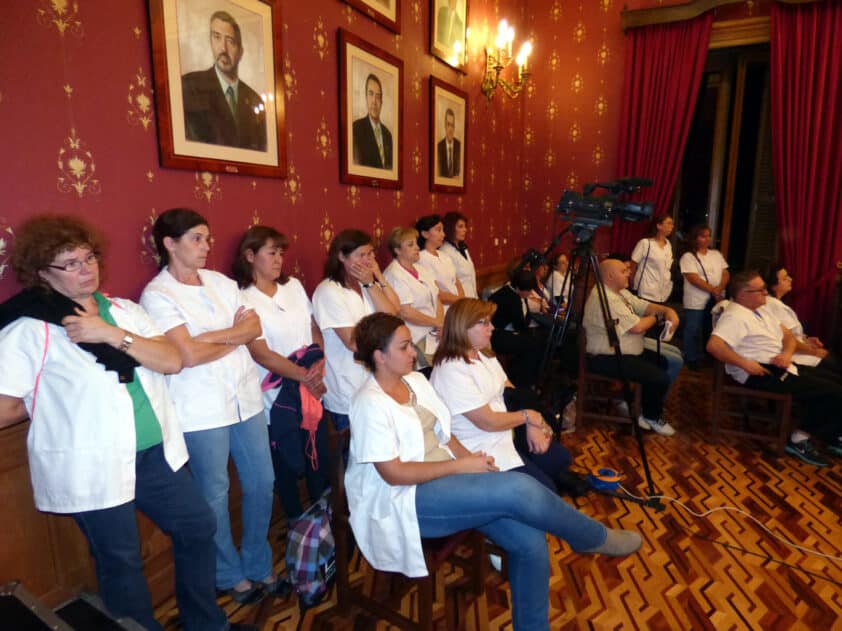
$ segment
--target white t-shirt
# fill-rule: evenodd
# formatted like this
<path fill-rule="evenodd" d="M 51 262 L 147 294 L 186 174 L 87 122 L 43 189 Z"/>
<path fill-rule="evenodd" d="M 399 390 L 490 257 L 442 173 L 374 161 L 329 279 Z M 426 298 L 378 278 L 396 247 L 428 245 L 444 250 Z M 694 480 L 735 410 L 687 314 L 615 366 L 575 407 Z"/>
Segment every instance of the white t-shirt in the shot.
<path fill-rule="evenodd" d="M 124 384 L 120 384 L 117 373 L 106 369 L 95 357 L 70 340 L 64 327 L 29 318 L 21 318 L 0 330 L 0 366 L 5 367 L 0 384 L 0 394 L 23 399 L 31 421 L 27 438 L 30 472 L 36 507 L 43 512 L 72 513 L 110 508 L 131 501 L 135 496 L 136 433 L 132 398 Z M 136 372 L 161 427 L 165 459 L 173 471 L 178 470 L 188 458 L 181 428 L 163 375 L 140 366 Z M 128 300 L 112 298 L 111 315 L 119 327 L 145 338 L 162 335 L 142 308 Z"/>
<path fill-rule="evenodd" d="M 398 457 L 402 462 L 422 462 L 424 458 L 424 436 L 420 419 L 412 406 L 400 404 L 386 394 L 372 375 L 354 396 L 350 412 L 351 438 L 349 461 L 345 479 L 351 526 L 362 553 L 369 563 L 377 569 L 402 573 L 411 578 L 428 575 L 423 553 L 415 506 L 416 485 L 389 485 L 378 473 L 374 463 L 391 461 Z M 419 373 L 411 373 L 404 378 L 416 395 L 418 404 L 433 413 L 437 420 L 435 431 L 441 447 L 445 447 L 450 439 L 450 418 L 447 407 L 439 398 L 425 377 Z"/>
<path fill-rule="evenodd" d="M 665 302 L 671 293 L 673 285 L 671 277 L 671 269 L 673 262 L 673 255 L 671 243 L 667 240 L 663 248 L 655 239 L 641 239 L 636 245 L 631 255 L 631 259 L 637 264 L 636 272 L 631 286 L 636 289 L 638 296 L 647 300 L 658 302 Z"/>
<path fill-rule="evenodd" d="M 478 298 L 476 272 L 475 265 L 471 258 L 469 250 L 465 249 L 465 256 L 463 256 L 456 247 L 449 242 L 445 241 L 439 249 L 439 253 L 447 255 L 453 264 L 456 272 L 456 276 L 462 285 L 466 297 Z"/>
<path fill-rule="evenodd" d="M 447 293 L 457 294 L 456 280 L 457 280 L 455 268 L 449 256 L 440 254 L 433 254 L 425 249 L 421 249 L 420 258 L 416 265 L 427 269 L 435 280 L 439 288 Z"/>
<path fill-rule="evenodd" d="M 644 334 L 627 332 L 636 325 L 649 306 L 648 302 L 634 295 L 626 289 L 616 292 L 606 287 L 606 295 L 611 316 L 614 320 L 622 354 L 631 355 L 640 355 L 644 349 Z M 587 332 L 586 353 L 593 355 L 609 355 L 614 353 L 608 339 L 600 306 L 597 288 L 593 287 L 585 305 L 583 324 Z"/>
<path fill-rule="evenodd" d="M 775 297 L 770 295 L 766 297 L 766 304 L 760 308 L 766 310 L 771 314 L 799 340 L 803 340 L 805 336 L 802 324 L 793 309 Z M 805 353 L 794 353 L 792 361 L 797 364 L 812 367 L 816 366 L 822 361 L 819 357 Z"/>
<path fill-rule="evenodd" d="M 735 301 L 731 301 L 717 321 L 712 333 L 727 343 L 732 350 L 742 357 L 764 364 L 771 364 L 771 359 L 780 354 L 783 348 L 783 333 L 780 322 L 766 310 L 760 309 L 753 311 L 741 305 Z M 749 375 L 746 371 L 732 364 L 725 364 L 726 373 L 740 383 L 745 383 Z M 787 371 L 794 375 L 798 374 L 797 368 L 792 363 Z"/>
<path fill-rule="evenodd" d="M 366 289 L 361 288 L 362 296 L 355 291 L 345 287 L 330 279 L 324 279 L 317 287 L 313 295 L 313 313 L 316 321 L 322 332 L 325 346 L 326 365 L 324 402 L 327 409 L 335 413 L 348 414 L 352 396 L 365 381 L 368 373 L 364 366 L 354 360 L 352 351 L 346 347 L 334 329 L 338 328 L 353 327 L 364 317 L 376 311 L 369 297 Z"/>
<path fill-rule="evenodd" d="M 523 462 L 513 445 L 512 430 L 490 431 L 479 428 L 463 414 L 487 405 L 495 412 L 507 412 L 503 396 L 507 377 L 497 358 L 489 358 L 480 352 L 479 359 L 469 363 L 460 359 L 450 359 L 436 366 L 432 371 L 431 383 L 438 394 L 447 405 L 451 414 L 452 434 L 471 452 L 483 451 L 495 458 L 496 465 L 503 471 L 523 466 Z"/>
<path fill-rule="evenodd" d="M 189 432 L 224 427 L 247 419 L 263 411 L 263 402 L 259 374 L 246 347 L 241 345 L 220 359 L 196 366 L 183 368 L 180 373 L 166 377 L 184 431 Z M 175 279 L 166 267 L 142 290 L 141 303 L 158 327 L 165 332 L 184 324 L 191 336 L 232 326 L 237 309 L 244 304 L 239 288 L 233 280 L 217 272 L 203 269 L 198 272 L 202 284 L 197 286 L 184 284 Z"/>
<path fill-rule="evenodd" d="M 398 296 L 402 305 L 409 305 L 425 315 L 435 318 L 437 313 L 438 291 L 434 279 L 426 268 L 414 264 L 414 269 L 420 275 L 417 279 L 399 263 L 396 258 L 386 267 L 383 274 Z M 414 324 L 406 322 L 411 334 L 413 343 L 417 344 L 428 354 L 434 353 L 437 347 L 437 339 L 431 334 L 433 327 Z"/>
<path fill-rule="evenodd" d="M 303 346 L 308 346 L 313 342 L 311 326 L 312 306 L 301 283 L 296 278 L 290 278 L 285 285 L 275 283 L 276 291 L 273 297 L 268 296 L 254 285 L 241 290 L 243 301 L 255 310 L 260 317 L 262 328 L 262 336 L 270 350 L 286 358 Z M 281 387 L 277 387 L 263 391 L 263 401 L 268 414 Z M 255 362 L 262 384 L 269 371 Z"/>
<path fill-rule="evenodd" d="M 724 270 L 728 269 L 728 263 L 718 250 L 708 249 L 706 254 L 687 252 L 680 258 L 680 270 L 682 274 L 694 273 L 712 285 L 717 286 L 721 281 Z M 683 292 L 683 306 L 687 309 L 703 309 L 711 295 L 707 292 L 692 285 L 685 277 Z"/>
<path fill-rule="evenodd" d="M 560 296 L 566 301 L 569 291 L 570 281 L 572 277 L 572 272 L 565 283 L 564 277 L 565 275 L 557 270 L 553 270 L 548 278 L 546 286 L 550 294 L 554 299 Z"/>

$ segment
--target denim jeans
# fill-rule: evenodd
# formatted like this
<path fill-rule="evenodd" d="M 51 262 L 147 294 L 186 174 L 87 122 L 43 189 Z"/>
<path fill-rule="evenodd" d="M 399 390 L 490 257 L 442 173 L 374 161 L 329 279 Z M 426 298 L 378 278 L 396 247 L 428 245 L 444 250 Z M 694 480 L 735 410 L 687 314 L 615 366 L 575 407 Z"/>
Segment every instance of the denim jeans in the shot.
<path fill-rule="evenodd" d="M 671 344 L 661 342 L 660 347 L 660 355 L 666 362 L 665 369 L 668 375 L 670 386 L 675 381 L 684 364 L 684 358 L 681 350 Z M 657 340 L 647 337 L 644 340 L 644 348 L 657 353 Z"/>
<path fill-rule="evenodd" d="M 566 540 L 574 551 L 587 551 L 604 543 L 607 533 L 605 526 L 578 511 L 555 493 L 526 474 L 514 472 L 447 475 L 416 486 L 416 511 L 421 537 L 442 537 L 462 530 L 474 528 L 481 531 L 506 550 L 509 562 L 509 577 L 512 591 L 513 627 L 519 630 L 539 631 L 549 629 L 548 617 L 549 561 L 545 532 Z"/>
<path fill-rule="evenodd" d="M 228 628 L 226 616 L 217 605 L 214 585 L 215 555 L 213 537 L 216 527 L 214 516 L 185 466 L 174 473 L 164 459 L 163 446 L 159 444 L 136 453 L 135 500 L 106 509 L 78 513 L 72 515 L 88 540 L 95 562 L 99 591 L 107 608 L 115 617 L 130 617 L 151 631 L 163 631 L 154 618 L 151 599 L 143 570 L 136 514 L 136 508 L 148 516 L 172 541 L 175 568 L 176 594 L 181 623 L 187 631 L 220 631 Z"/>
<path fill-rule="evenodd" d="M 702 345 L 702 340 L 705 318 L 708 317 L 708 311 L 704 309 L 685 309 L 683 313 L 684 323 L 684 330 L 682 334 L 684 358 L 688 362 L 700 362 L 703 356 Z"/>
<path fill-rule="evenodd" d="M 267 538 L 272 509 L 274 476 L 265 413 L 261 412 L 247 420 L 223 427 L 184 433 L 190 457 L 189 464 L 202 493 L 216 516 L 217 527 L 214 539 L 217 553 L 216 572 L 216 585 L 220 590 L 230 589 L 244 579 L 262 580 L 272 573 L 272 552 Z M 228 502 L 229 486 L 228 466 L 229 452 L 234 461 L 242 490 L 242 511 L 243 533 L 239 552 L 234 544 L 231 532 Z"/>

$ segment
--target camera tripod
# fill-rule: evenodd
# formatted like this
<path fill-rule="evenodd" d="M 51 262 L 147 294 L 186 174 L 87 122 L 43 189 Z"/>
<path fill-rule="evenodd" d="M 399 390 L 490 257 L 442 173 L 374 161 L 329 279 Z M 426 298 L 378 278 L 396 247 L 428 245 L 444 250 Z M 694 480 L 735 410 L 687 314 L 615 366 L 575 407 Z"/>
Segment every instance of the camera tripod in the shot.
<path fill-rule="evenodd" d="M 545 252 L 545 259 L 568 231 L 574 235 L 574 245 L 570 252 L 568 266 L 562 285 L 567 294 L 560 296 L 555 305 L 550 329 L 539 371 L 539 383 L 546 383 L 551 355 L 568 339 L 572 317 L 578 331 L 582 325 L 585 301 L 581 300 L 577 310 L 576 296 L 577 288 L 581 286 L 583 291 L 587 290 L 590 274 L 593 273 L 602 316 L 606 332 L 616 360 L 617 370 L 632 427 L 632 431 L 638 446 L 648 492 L 648 498 L 638 498 L 608 490 L 601 490 L 597 492 L 661 511 L 665 509 L 664 504 L 654 497 L 655 492 L 645 448 L 643 433 L 632 413 L 632 388 L 623 368 L 622 355 L 619 340 L 610 309 L 604 283 L 600 272 L 598 259 L 592 244 L 596 226 L 585 223 L 573 223 L 560 233 Z M 567 306 L 562 319 L 558 318 L 565 301 Z"/>

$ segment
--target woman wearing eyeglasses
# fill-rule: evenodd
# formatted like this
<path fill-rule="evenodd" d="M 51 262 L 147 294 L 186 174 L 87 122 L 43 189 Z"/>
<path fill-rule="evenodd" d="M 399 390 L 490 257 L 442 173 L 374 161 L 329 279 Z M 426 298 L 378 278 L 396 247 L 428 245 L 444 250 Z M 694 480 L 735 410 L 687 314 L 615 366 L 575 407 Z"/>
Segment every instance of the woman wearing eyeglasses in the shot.
<path fill-rule="evenodd" d="M 421 537 L 441 537 L 476 527 L 508 552 L 514 629 L 540 631 L 549 630 L 548 613 L 549 562 L 545 532 L 564 539 L 576 552 L 624 556 L 637 551 L 643 539 L 635 532 L 609 529 L 574 508 L 529 476 L 514 472 L 499 472 L 494 458 L 486 453 L 468 451 L 450 432 L 450 413 L 423 374 L 413 372 L 416 355 L 410 331 L 399 317 L 377 312 L 362 319 L 354 331 L 357 348 L 354 355 L 372 374 L 354 396 L 350 414 L 351 432 L 350 458 L 345 480 L 352 528 L 361 552 L 375 568 L 414 577 L 427 575 L 421 543 Z"/>
<path fill-rule="evenodd" d="M 258 371 L 246 347 L 261 334 L 260 319 L 254 310 L 245 306 L 237 284 L 227 276 L 204 268 L 212 244 L 207 220 L 194 210 L 178 208 L 161 213 L 152 228 L 159 259 L 160 272 L 144 289 L 140 300 L 160 329 L 178 349 L 184 366 L 182 372 L 169 378 L 169 387 L 184 429 L 191 469 L 216 517 L 216 586 L 242 605 L 257 602 L 266 594 L 287 588 L 272 571 L 272 554 L 267 537 L 272 508 L 274 476 Z M 242 514 L 243 532 L 239 551 L 233 542 L 228 504 L 228 457 L 233 458 L 242 490 Z"/>
<path fill-rule="evenodd" d="M 452 416 L 452 433 L 471 452 L 481 451 L 493 456 L 498 467 L 504 471 L 512 470 L 529 474 L 553 491 L 564 491 L 576 495 L 587 491 L 587 484 L 568 471 L 572 459 L 566 448 L 553 439 L 553 432 L 537 409 L 513 409 L 529 405 L 539 405 L 534 396 L 526 396 L 527 389 L 516 390 L 496 358 L 485 355 L 483 351 L 489 349 L 493 329 L 492 318 L 497 308 L 494 303 L 466 298 L 453 304 L 446 315 L 439 346 L 434 358 L 431 382 L 437 393 L 447 405 Z M 508 410 L 505 395 L 509 397 L 509 405 L 514 411 Z"/>
<path fill-rule="evenodd" d="M 0 364 L 6 368 L 0 377 L 0 427 L 30 417 L 27 445 L 35 504 L 40 511 L 72 515 L 87 539 L 95 562 L 99 591 L 111 615 L 132 618 L 146 629 L 162 631 L 162 626 L 155 620 L 149 590 L 145 579 L 135 510 L 140 510 L 171 538 L 175 565 L 176 596 L 181 621 L 186 629 L 223 631 L 229 628 L 224 612 L 216 606 L 214 583 L 214 516 L 185 465 L 188 455 L 178 418 L 163 375 L 178 373 L 182 364 L 178 351 L 140 306 L 126 299 L 107 297 L 99 291 L 101 275 L 100 238 L 89 226 L 74 217 L 34 217 L 18 230 L 11 263 L 24 290 L 0 306 Z"/>

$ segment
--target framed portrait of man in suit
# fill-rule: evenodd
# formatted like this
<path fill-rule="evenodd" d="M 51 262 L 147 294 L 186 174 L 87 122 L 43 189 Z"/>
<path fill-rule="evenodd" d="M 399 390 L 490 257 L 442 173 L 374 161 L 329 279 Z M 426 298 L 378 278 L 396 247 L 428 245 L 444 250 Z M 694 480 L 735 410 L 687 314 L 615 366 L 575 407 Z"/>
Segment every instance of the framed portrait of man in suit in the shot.
<path fill-rule="evenodd" d="M 340 180 L 345 183 L 400 189 L 402 185 L 402 125 L 403 61 L 383 50 L 340 28 L 338 38 L 340 113 Z"/>
<path fill-rule="evenodd" d="M 396 33 L 400 33 L 401 0 L 344 0 L 345 3 L 355 8 L 383 26 Z"/>
<path fill-rule="evenodd" d="M 467 74 L 467 35 L 468 13 L 468 0 L 430 0 L 430 52 L 446 64 Z"/>
<path fill-rule="evenodd" d="M 286 148 L 284 128 L 284 101 L 280 35 L 282 28 L 279 0 L 150 0 L 150 24 L 161 164 L 166 167 L 277 177 L 286 176 Z"/>
<path fill-rule="evenodd" d="M 466 189 L 465 171 L 467 152 L 467 93 L 435 77 L 430 76 L 430 190 L 439 192 L 464 193 Z"/>

